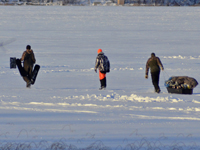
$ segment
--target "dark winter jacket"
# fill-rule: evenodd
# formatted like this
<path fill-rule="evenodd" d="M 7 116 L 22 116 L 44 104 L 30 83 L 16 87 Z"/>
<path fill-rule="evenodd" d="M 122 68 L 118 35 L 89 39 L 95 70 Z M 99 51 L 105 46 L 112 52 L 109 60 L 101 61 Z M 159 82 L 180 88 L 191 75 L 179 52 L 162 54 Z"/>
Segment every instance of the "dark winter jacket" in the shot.
<path fill-rule="evenodd" d="M 100 63 L 100 61 L 102 58 L 106 58 L 108 61 L 107 55 L 106 57 L 103 52 L 101 52 L 97 55 L 95 65 L 95 71 L 98 69 L 101 71 L 105 69 L 103 65 L 103 64 Z M 109 60 L 106 67 L 106 68 L 110 69 L 110 65 Z"/>
<path fill-rule="evenodd" d="M 24 61 L 23 64 L 25 70 L 28 71 L 29 68 L 31 68 L 31 71 L 34 64 L 36 61 L 33 51 L 33 50 L 26 49 L 28 50 L 24 51 L 20 60 L 23 61 Z"/>
<path fill-rule="evenodd" d="M 151 71 L 151 73 L 155 72 L 159 72 L 161 67 L 162 71 L 164 69 L 162 64 L 159 58 L 160 57 L 152 56 L 148 59 L 148 60 L 146 64 L 146 75 L 148 75 L 149 67 Z"/>

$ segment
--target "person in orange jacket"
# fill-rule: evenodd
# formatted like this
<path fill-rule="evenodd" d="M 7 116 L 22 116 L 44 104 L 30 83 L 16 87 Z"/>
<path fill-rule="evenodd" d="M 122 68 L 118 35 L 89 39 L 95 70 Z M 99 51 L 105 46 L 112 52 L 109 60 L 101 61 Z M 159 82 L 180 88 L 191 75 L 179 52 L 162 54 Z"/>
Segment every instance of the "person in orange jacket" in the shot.
<path fill-rule="evenodd" d="M 102 51 L 102 49 L 98 49 L 97 54 L 98 52 L 97 58 L 96 56 L 95 71 L 96 73 L 98 68 L 99 70 L 99 75 L 100 83 L 101 85 L 100 90 L 105 89 L 107 85 L 106 82 L 106 73 L 110 71 L 110 63 L 107 57 L 107 55 L 106 57 Z"/>

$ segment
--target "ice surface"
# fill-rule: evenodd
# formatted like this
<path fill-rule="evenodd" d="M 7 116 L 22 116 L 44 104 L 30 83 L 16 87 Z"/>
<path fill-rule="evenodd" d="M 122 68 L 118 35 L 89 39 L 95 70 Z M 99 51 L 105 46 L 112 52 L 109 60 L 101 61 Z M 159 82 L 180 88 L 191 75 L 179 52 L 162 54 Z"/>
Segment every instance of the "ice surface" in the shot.
<path fill-rule="evenodd" d="M 0 89 L 0 147 L 5 147 L 9 143 L 13 143 L 13 149 L 19 143 L 29 143 L 34 150 L 35 144 L 42 149 L 47 149 L 57 142 L 66 145 L 72 145 L 78 148 L 86 148 L 90 145 L 99 147 L 104 146 L 111 149 L 128 149 L 130 145 L 141 148 L 157 147 L 161 149 L 169 149 L 173 147 L 188 149 L 193 148 L 199 149 L 200 143 L 200 87 L 195 87 L 193 95 L 168 94 L 163 82 L 173 75 L 185 75 L 193 77 L 198 81 L 200 77 L 199 65 L 200 65 L 199 43 L 200 27 L 200 7 L 81 7 L 48 7 L 14 6 L 10 7 L 0 6 L 0 43 L 12 40 L 12 43 L 0 47 L 0 76 L 1 80 Z M 30 44 L 35 54 L 37 64 L 41 66 L 35 85 L 26 90 L 26 86 L 17 69 L 9 69 L 9 57 L 20 57 L 28 44 Z M 155 52 L 162 62 L 165 69 L 160 76 L 161 94 L 154 93 L 151 79 L 145 79 L 145 63 L 150 56 L 151 52 Z M 107 76 L 107 89 L 103 91 L 98 90 L 100 85 L 98 75 L 94 71 L 95 58 L 100 47 L 108 57 L 111 64 L 111 71 Z"/>

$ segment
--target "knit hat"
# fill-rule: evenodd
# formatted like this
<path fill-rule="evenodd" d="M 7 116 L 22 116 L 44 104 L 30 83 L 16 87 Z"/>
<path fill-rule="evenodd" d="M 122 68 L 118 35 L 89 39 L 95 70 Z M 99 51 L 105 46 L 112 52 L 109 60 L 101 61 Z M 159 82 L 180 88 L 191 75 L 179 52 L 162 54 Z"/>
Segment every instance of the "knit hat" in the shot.
<path fill-rule="evenodd" d="M 32 48 L 30 47 L 32 46 L 28 45 L 27 44 L 26 49 L 30 50 Z"/>
<path fill-rule="evenodd" d="M 152 58 L 154 56 L 155 58 L 155 53 L 151 53 Z"/>
<path fill-rule="evenodd" d="M 97 53 L 98 51 L 98 53 L 102 52 L 102 49 L 98 49 Z"/>

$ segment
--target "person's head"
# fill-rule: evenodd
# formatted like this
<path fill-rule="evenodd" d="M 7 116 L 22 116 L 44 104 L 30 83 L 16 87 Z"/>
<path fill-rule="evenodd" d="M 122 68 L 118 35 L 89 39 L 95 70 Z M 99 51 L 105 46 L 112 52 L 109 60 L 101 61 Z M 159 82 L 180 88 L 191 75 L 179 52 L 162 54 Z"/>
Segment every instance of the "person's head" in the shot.
<path fill-rule="evenodd" d="M 27 44 L 26 49 L 30 50 L 32 48 L 30 47 L 32 46 L 28 45 Z"/>
<path fill-rule="evenodd" d="M 102 49 L 98 49 L 97 54 L 98 52 L 98 54 L 102 52 Z"/>
<path fill-rule="evenodd" d="M 155 53 L 151 53 L 151 57 L 155 57 Z"/>

